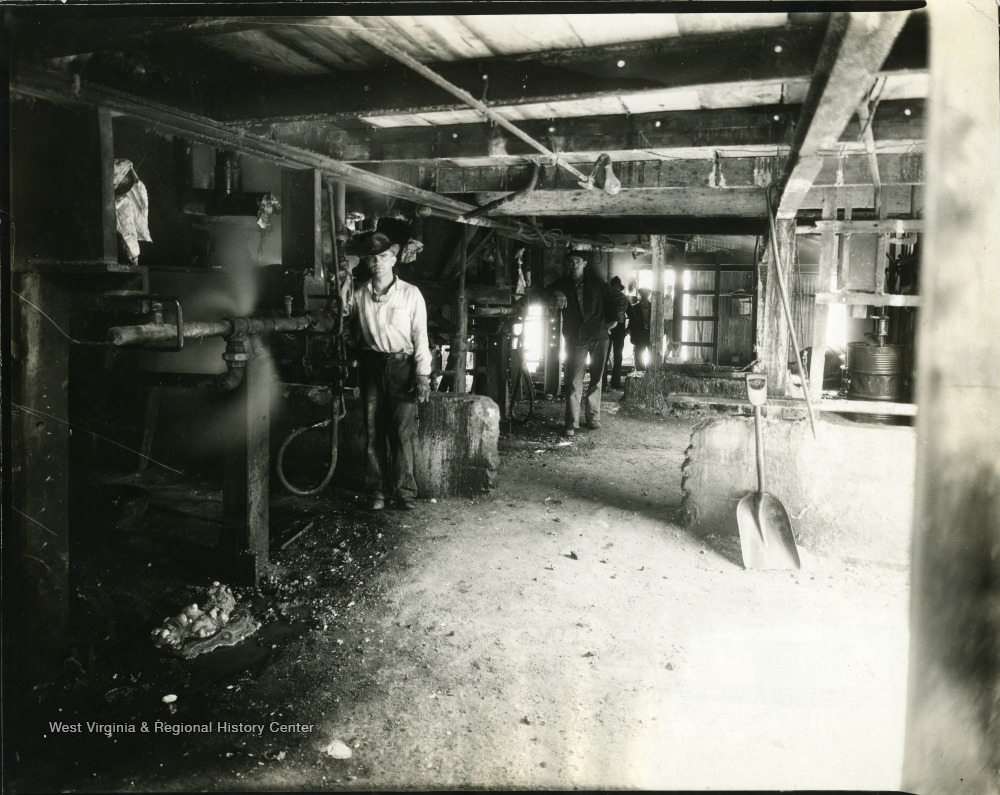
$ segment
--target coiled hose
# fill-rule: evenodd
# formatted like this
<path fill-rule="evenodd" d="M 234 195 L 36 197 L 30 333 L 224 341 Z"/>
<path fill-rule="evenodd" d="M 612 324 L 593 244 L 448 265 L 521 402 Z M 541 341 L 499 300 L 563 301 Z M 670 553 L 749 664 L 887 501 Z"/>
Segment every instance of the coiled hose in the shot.
<path fill-rule="evenodd" d="M 276 463 L 276 470 L 279 481 L 290 493 L 300 496 L 311 496 L 317 494 L 329 484 L 332 479 L 338 458 L 338 421 L 347 415 L 342 394 L 331 401 L 331 417 L 313 425 L 302 427 L 292 431 L 283 441 L 278 451 Z M 320 483 L 313 488 L 303 489 L 292 485 L 285 476 L 283 464 L 283 459 L 286 451 L 291 442 L 301 435 L 311 430 L 323 428 L 330 425 L 330 462 L 327 470 Z"/>

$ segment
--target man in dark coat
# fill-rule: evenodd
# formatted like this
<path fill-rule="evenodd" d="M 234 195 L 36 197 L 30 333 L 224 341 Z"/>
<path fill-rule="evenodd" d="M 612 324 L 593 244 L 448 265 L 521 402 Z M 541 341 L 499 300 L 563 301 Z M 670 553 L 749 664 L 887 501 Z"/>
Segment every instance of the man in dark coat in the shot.
<path fill-rule="evenodd" d="M 629 333 L 634 350 L 634 362 L 636 370 L 646 370 L 645 355 L 650 348 L 651 338 L 650 330 L 651 310 L 650 290 L 642 287 L 639 291 L 640 300 L 631 306 L 628 313 Z"/>
<path fill-rule="evenodd" d="M 617 313 L 608 284 L 587 270 L 589 257 L 585 252 L 569 251 L 567 259 L 567 273 L 549 285 L 547 290 L 562 311 L 562 334 L 565 345 L 564 378 L 564 391 L 566 403 L 564 435 L 572 437 L 579 426 L 584 371 L 590 356 L 590 382 L 586 393 L 585 420 L 590 429 L 600 428 L 600 413 L 603 372 L 609 344 L 608 332 L 617 324 Z"/>
<path fill-rule="evenodd" d="M 617 324 L 609 333 L 611 350 L 609 358 L 610 366 L 606 365 L 605 380 L 610 372 L 610 386 L 614 389 L 620 389 L 622 385 L 621 380 L 624 344 L 627 332 L 626 326 L 628 310 L 630 305 L 621 280 L 617 275 L 610 280 L 612 302 L 616 305 L 617 317 Z"/>

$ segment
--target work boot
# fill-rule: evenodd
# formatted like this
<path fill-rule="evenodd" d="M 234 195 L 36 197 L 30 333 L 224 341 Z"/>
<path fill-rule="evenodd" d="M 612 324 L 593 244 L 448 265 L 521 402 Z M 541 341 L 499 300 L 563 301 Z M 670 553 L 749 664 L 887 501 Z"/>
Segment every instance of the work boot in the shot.
<path fill-rule="evenodd" d="M 561 434 L 565 437 L 573 437 L 575 434 L 575 429 L 571 428 L 564 428 Z"/>
<path fill-rule="evenodd" d="M 411 496 L 404 494 L 398 493 L 393 501 L 394 507 L 400 510 L 414 510 L 417 506 L 417 500 Z"/>
<path fill-rule="evenodd" d="M 381 493 L 375 493 L 369 497 L 368 509 L 374 511 L 383 510 L 385 507 L 385 499 Z"/>
<path fill-rule="evenodd" d="M 601 428 L 601 422 L 598 420 L 591 420 L 586 423 L 587 427 L 592 430 L 597 430 Z"/>

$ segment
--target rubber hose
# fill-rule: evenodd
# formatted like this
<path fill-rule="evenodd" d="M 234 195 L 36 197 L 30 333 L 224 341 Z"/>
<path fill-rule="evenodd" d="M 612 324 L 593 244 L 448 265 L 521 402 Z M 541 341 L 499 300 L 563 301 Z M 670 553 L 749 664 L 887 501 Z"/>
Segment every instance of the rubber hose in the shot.
<path fill-rule="evenodd" d="M 332 479 L 338 458 L 338 439 L 339 401 L 332 402 L 330 418 L 313 425 L 299 428 L 291 432 L 282 443 L 277 454 L 276 467 L 277 476 L 282 485 L 291 493 L 300 496 L 311 496 L 317 494 L 329 484 Z M 283 459 L 289 444 L 297 437 L 311 430 L 321 428 L 331 426 L 330 463 L 325 475 L 318 485 L 310 489 L 301 489 L 291 484 L 284 475 Z"/>

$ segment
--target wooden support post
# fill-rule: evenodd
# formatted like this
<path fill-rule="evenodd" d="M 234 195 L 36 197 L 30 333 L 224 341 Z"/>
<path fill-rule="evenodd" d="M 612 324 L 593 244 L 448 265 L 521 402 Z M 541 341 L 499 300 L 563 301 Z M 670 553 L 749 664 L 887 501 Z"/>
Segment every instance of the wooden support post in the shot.
<path fill-rule="evenodd" d="M 995 300 L 1000 293 L 1000 271 L 996 266 L 996 222 L 1000 215 L 1000 100 L 997 38 L 998 6 L 993 0 L 973 0 L 960 4 L 930 4 L 930 110 L 928 132 L 927 231 L 923 247 L 920 279 L 924 302 L 919 319 L 917 366 L 917 451 L 910 614 L 910 657 L 902 790 L 913 792 L 1000 793 L 1000 655 L 1000 578 L 997 571 L 1000 548 L 1000 424 L 996 412 L 1000 383 L 1000 317 Z"/>
<path fill-rule="evenodd" d="M 829 311 L 829 305 L 817 302 L 815 307 L 811 342 L 812 350 L 809 375 L 810 397 L 817 403 L 822 396 Z M 818 285 L 818 292 L 834 291 L 833 279 L 837 250 L 837 236 L 831 231 L 825 231 L 821 234 Z M 824 191 L 824 200 L 821 218 L 832 220 L 836 218 L 836 189 L 829 188 Z"/>
<path fill-rule="evenodd" d="M 544 361 L 543 365 L 544 385 L 544 392 L 548 395 L 559 395 L 561 376 L 561 364 L 559 355 L 561 342 L 561 322 L 562 316 L 561 311 L 546 306 L 543 318 L 544 348 Z"/>
<path fill-rule="evenodd" d="M 311 272 L 311 279 L 323 285 L 322 236 L 322 176 L 320 171 L 310 169 L 302 171 L 283 170 L 282 175 L 282 242 L 282 262 L 285 266 Z M 306 294 L 321 291 L 304 283 L 303 295 L 294 297 L 293 307 L 298 310 L 307 308 Z"/>
<path fill-rule="evenodd" d="M 460 253 L 459 278 L 453 307 L 455 312 L 456 330 L 452 338 L 448 369 L 454 371 L 454 391 L 458 394 L 466 394 L 468 319 L 468 305 L 466 293 L 466 271 L 468 263 L 467 251 L 471 232 L 467 226 L 463 226 Z"/>
<path fill-rule="evenodd" d="M 68 637 L 70 603 L 69 560 L 69 405 L 68 395 L 69 357 L 67 339 L 57 330 L 68 326 L 67 296 L 51 277 L 35 273 L 22 274 L 18 291 L 33 305 L 44 308 L 48 318 L 22 301 L 19 348 L 22 357 L 20 382 L 15 384 L 13 434 L 19 452 L 15 460 L 13 519 L 18 531 L 14 545 L 6 557 L 13 560 L 10 569 L 16 579 L 19 608 L 8 612 L 15 624 L 11 637 L 24 652 L 14 657 L 26 665 L 23 675 L 33 677 L 62 652 Z"/>
<path fill-rule="evenodd" d="M 268 561 L 269 539 L 269 441 L 271 388 L 274 376 L 272 362 L 261 340 L 255 336 L 245 342 L 249 357 L 243 382 L 235 391 L 237 424 L 231 443 L 225 454 L 223 499 L 223 526 L 220 552 L 229 564 L 233 582 L 243 585 L 255 585 Z"/>
<path fill-rule="evenodd" d="M 665 266 L 667 241 L 664 235 L 651 235 L 652 283 L 650 317 L 650 341 L 651 375 L 655 379 L 657 370 L 662 363 L 663 358 L 664 307 L 663 302 L 663 270 Z"/>
<path fill-rule="evenodd" d="M 776 270 L 777 265 L 773 253 L 769 253 L 763 312 L 763 324 L 762 328 L 763 348 L 761 359 L 769 379 L 769 394 L 778 397 L 786 394 L 789 353 L 789 327 L 783 309 Z M 795 219 L 778 218 L 776 222 L 777 244 L 786 284 L 790 282 L 790 276 L 795 261 L 796 253 Z"/>
<path fill-rule="evenodd" d="M 101 176 L 100 191 L 102 210 L 102 260 L 107 263 L 117 263 L 118 254 L 117 231 L 117 217 L 115 205 L 114 182 L 114 145 L 111 113 L 105 108 L 97 108 Z"/>
<path fill-rule="evenodd" d="M 671 337 L 674 346 L 675 356 L 682 360 L 682 348 L 681 341 L 683 337 L 683 316 L 685 312 L 685 302 L 683 294 L 683 280 L 687 257 L 687 241 L 681 249 L 681 261 L 680 266 L 674 269 L 674 296 L 673 323 Z"/>

